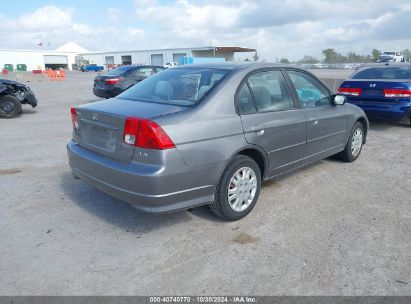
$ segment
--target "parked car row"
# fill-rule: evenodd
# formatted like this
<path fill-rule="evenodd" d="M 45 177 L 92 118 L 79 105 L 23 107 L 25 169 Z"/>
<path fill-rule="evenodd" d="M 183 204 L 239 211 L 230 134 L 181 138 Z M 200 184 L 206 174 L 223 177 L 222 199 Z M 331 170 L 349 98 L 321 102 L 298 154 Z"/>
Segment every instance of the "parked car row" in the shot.
<path fill-rule="evenodd" d="M 359 157 L 368 132 L 368 121 L 364 112 L 357 106 L 346 103 L 346 95 L 337 95 L 316 77 L 307 71 L 295 67 L 266 64 L 236 64 L 223 63 L 183 66 L 165 70 L 148 77 L 114 98 L 87 104 L 72 108 L 73 138 L 67 144 L 69 162 L 74 176 L 105 192 L 147 212 L 162 213 L 208 204 L 215 214 L 227 220 L 238 220 L 247 215 L 257 202 L 261 187 L 261 183 L 332 155 L 351 162 Z M 103 76 L 120 79 L 120 75 L 107 75 Z M 97 78 L 97 82 L 111 78 Z"/>

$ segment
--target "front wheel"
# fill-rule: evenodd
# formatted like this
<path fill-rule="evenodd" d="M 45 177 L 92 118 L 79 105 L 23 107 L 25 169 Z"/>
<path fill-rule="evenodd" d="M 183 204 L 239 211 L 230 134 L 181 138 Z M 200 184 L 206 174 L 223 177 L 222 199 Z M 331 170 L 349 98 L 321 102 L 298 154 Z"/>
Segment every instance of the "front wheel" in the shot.
<path fill-rule="evenodd" d="M 360 155 L 362 148 L 364 140 L 364 130 L 363 126 L 360 122 L 356 122 L 352 130 L 349 138 L 344 150 L 337 155 L 337 156 L 343 160 L 348 162 L 352 162 L 356 160 Z"/>
<path fill-rule="evenodd" d="M 223 173 L 218 185 L 217 188 L 214 202 L 210 206 L 212 212 L 224 219 L 232 221 L 238 220 L 246 216 L 254 207 L 258 199 L 261 187 L 261 175 L 260 170 L 256 162 L 252 159 L 243 155 L 238 155 L 232 160 Z"/>
<path fill-rule="evenodd" d="M 0 98 L 0 115 L 1 117 L 10 118 L 15 117 L 21 113 L 22 111 L 22 106 L 20 101 L 15 97 L 10 95 L 7 95 Z"/>

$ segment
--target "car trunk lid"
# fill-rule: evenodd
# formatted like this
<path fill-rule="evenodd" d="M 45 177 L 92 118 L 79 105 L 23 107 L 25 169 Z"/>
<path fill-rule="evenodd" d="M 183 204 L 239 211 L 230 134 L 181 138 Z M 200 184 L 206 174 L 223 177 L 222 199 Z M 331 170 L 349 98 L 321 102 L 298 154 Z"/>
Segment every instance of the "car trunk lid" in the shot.
<path fill-rule="evenodd" d="M 352 98 L 358 101 L 363 101 L 386 102 L 395 102 L 399 99 L 391 98 L 386 98 L 384 90 L 410 90 L 410 82 L 407 80 L 368 80 L 358 80 L 346 80 L 341 84 L 340 89 L 360 89 L 360 96 L 350 96 L 350 100 Z"/>
<path fill-rule="evenodd" d="M 120 76 L 113 76 L 99 75 L 95 77 L 94 82 L 94 87 L 103 89 L 108 87 L 112 87 L 123 79 L 124 78 L 119 75 Z"/>
<path fill-rule="evenodd" d="M 116 98 L 88 104 L 78 107 L 77 112 L 79 124 L 79 130 L 76 140 L 79 145 L 87 149 L 110 158 L 124 162 L 130 162 L 133 156 L 135 147 L 125 143 L 123 137 L 124 127 L 127 117 L 135 117 L 148 119 L 181 111 L 187 108 L 172 105 L 160 104 Z"/>

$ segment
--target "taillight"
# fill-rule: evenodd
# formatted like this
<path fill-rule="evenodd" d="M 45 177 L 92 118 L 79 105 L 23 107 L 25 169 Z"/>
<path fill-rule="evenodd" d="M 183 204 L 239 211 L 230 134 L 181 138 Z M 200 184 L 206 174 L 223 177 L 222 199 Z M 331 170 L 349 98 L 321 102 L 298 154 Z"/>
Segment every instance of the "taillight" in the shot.
<path fill-rule="evenodd" d="M 411 97 L 411 90 L 401 89 L 384 89 L 384 96 L 387 98 L 407 98 Z"/>
<path fill-rule="evenodd" d="M 123 139 L 126 144 L 132 145 L 143 148 L 163 150 L 166 149 L 174 148 L 175 146 L 171 139 L 161 127 L 151 120 L 132 117 L 128 117 L 125 122 Z"/>
<path fill-rule="evenodd" d="M 123 138 L 125 143 L 131 145 L 136 145 L 137 141 L 136 141 L 139 131 L 140 124 L 141 120 L 137 118 L 128 117 L 126 120 L 124 128 L 124 134 Z"/>
<path fill-rule="evenodd" d="M 113 79 L 105 79 L 105 83 L 109 85 L 114 85 L 120 81 L 122 79 L 120 78 L 117 78 Z"/>
<path fill-rule="evenodd" d="M 338 92 L 344 95 L 355 96 L 360 96 L 362 92 L 362 89 L 360 88 L 348 88 L 340 87 L 338 90 Z"/>
<path fill-rule="evenodd" d="M 76 130 L 80 129 L 79 128 L 79 124 L 77 112 L 75 107 L 72 107 L 71 110 L 71 115 L 73 127 Z"/>

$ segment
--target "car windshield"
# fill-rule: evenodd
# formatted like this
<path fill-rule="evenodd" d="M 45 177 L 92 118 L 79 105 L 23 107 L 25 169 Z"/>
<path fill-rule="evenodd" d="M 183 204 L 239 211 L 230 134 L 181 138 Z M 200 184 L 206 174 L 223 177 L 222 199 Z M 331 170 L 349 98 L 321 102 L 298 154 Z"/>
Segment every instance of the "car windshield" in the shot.
<path fill-rule="evenodd" d="M 353 75 L 352 79 L 411 79 L 411 66 L 405 66 L 401 67 L 379 67 L 367 68 L 360 71 Z"/>
<path fill-rule="evenodd" d="M 131 69 L 133 67 L 129 66 L 122 66 L 120 67 L 119 67 L 115 69 L 111 70 L 104 74 L 107 76 L 118 76 Z"/>
<path fill-rule="evenodd" d="M 210 68 L 173 68 L 158 73 L 144 80 L 118 96 L 118 98 L 128 99 L 149 102 L 185 106 L 194 106 L 204 98 L 218 83 L 222 78 L 228 74 L 229 70 Z"/>

